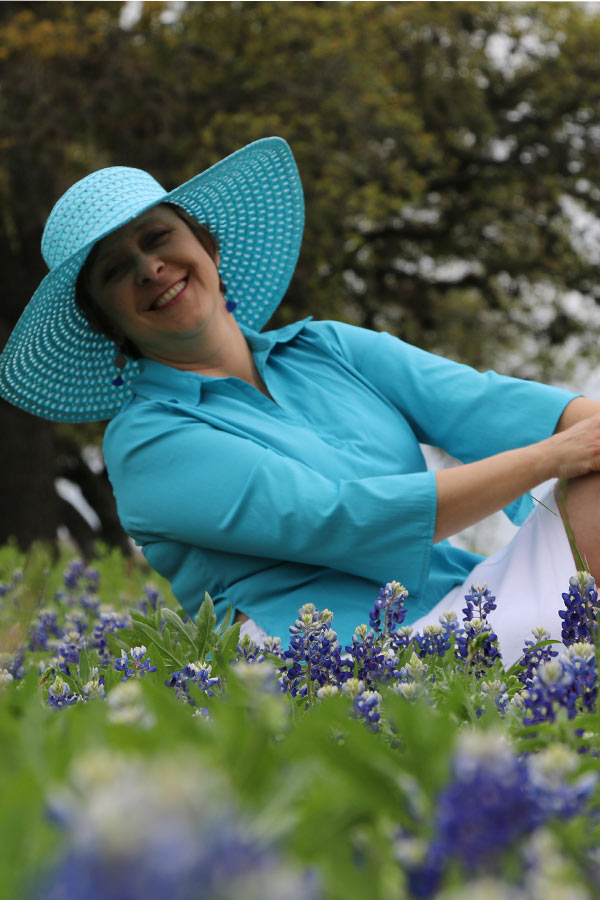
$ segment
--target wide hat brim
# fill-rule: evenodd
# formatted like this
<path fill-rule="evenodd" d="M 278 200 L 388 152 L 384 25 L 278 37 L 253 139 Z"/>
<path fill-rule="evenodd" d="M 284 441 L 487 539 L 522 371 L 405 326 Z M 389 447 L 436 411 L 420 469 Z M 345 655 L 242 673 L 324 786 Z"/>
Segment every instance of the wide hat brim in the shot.
<path fill-rule="evenodd" d="M 259 331 L 278 306 L 291 280 L 300 250 L 304 223 L 304 203 L 299 173 L 290 148 L 283 139 L 270 136 L 242 148 L 154 202 L 141 204 L 49 272 L 24 310 L 0 357 L 0 394 L 11 403 L 31 413 L 53 421 L 72 422 L 100 421 L 112 418 L 132 394 L 132 384 L 140 365 L 130 359 L 122 373 L 123 385 L 111 384 L 116 375 L 114 343 L 92 330 L 75 301 L 76 279 L 94 244 L 153 206 L 167 202 L 179 205 L 199 221 L 207 225 L 220 242 L 219 271 L 227 289 L 227 299 L 237 303 L 234 315 L 240 323 Z"/>

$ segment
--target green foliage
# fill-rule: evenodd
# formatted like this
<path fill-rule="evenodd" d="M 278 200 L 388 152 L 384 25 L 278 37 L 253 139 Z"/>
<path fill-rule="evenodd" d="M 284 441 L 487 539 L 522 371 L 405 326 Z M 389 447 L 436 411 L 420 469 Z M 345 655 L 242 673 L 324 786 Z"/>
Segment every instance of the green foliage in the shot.
<path fill-rule="evenodd" d="M 238 651 L 239 624 L 230 624 L 231 610 L 217 630 L 212 601 L 207 595 L 194 621 L 159 595 L 153 607 L 144 591 L 147 573 L 144 565 L 106 551 L 92 567 L 102 573 L 98 588 L 103 610 L 121 617 L 129 610 L 129 625 L 107 636 L 113 659 L 106 664 L 88 638 L 77 665 L 60 674 L 70 690 L 83 695 L 83 688 L 100 666 L 105 691 L 64 709 L 51 709 L 46 698 L 57 674 L 51 648 L 29 651 L 22 680 L 0 682 L 0 745 L 3 749 L 0 785 L 3 807 L 3 829 L 0 844 L 0 897 L 27 897 L 53 860 L 68 850 L 64 832 L 47 814 L 48 806 L 69 811 L 116 778 L 122 761 L 139 764 L 150 779 L 160 770 L 165 786 L 165 803 L 181 781 L 219 787 L 221 802 L 233 802 L 260 840 L 275 844 L 293 871 L 316 870 L 325 898 L 409 898 L 407 859 L 416 860 L 435 832 L 440 799 L 453 777 L 456 753 L 466 735 L 486 735 L 491 755 L 503 733 L 519 752 L 548 754 L 547 770 L 554 751 L 565 772 L 556 783 L 562 790 L 590 775 L 597 780 L 600 748 L 600 713 L 580 711 L 574 720 L 559 713 L 555 721 L 524 727 L 516 705 L 509 705 L 502 719 L 491 694 L 486 701 L 473 665 L 457 666 L 452 652 L 420 661 L 408 647 L 397 665 L 411 666 L 418 689 L 412 700 L 381 683 L 381 728 L 372 730 L 354 714 L 351 693 L 307 699 L 278 692 L 269 660 L 244 663 Z M 93 569 L 79 569 L 79 588 L 67 586 L 75 562 L 66 554 L 54 563 L 43 545 L 25 559 L 12 545 L 0 549 L 0 583 L 9 588 L 0 600 L 0 633 L 5 661 L 16 650 L 15 623 L 23 645 L 41 608 L 73 623 L 81 616 Z M 535 839 L 555 842 L 543 862 L 561 890 L 576 884 L 582 898 L 595 897 L 594 850 L 598 837 L 595 815 L 600 797 L 597 784 L 586 815 L 552 819 Z M 211 675 L 219 679 L 211 695 L 197 688 L 189 692 L 197 707 L 181 701 L 163 683 L 188 662 L 211 667 Z M 156 670 L 124 680 L 113 661 L 143 643 Z M 520 847 L 511 846 L 486 873 L 508 882 L 521 878 Z M 444 886 L 476 891 L 477 878 L 457 862 L 444 876 Z M 497 662 L 486 672 L 486 682 L 503 678 L 507 695 L 514 698 L 523 685 Z M 141 811 L 128 822 L 113 826 L 112 841 L 134 842 Z M 273 665 L 284 666 L 281 658 L 271 655 Z M 203 706 L 210 717 L 196 714 Z M 110 807 L 101 814 L 111 821 Z M 463 798 L 472 810 L 473 798 Z"/>

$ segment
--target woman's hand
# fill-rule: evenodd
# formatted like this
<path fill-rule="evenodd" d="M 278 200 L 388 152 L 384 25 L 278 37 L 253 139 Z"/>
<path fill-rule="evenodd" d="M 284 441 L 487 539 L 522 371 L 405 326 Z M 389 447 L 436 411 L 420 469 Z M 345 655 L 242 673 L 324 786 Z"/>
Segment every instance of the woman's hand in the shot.
<path fill-rule="evenodd" d="M 556 477 L 573 478 L 596 471 L 600 471 L 600 412 L 588 417 L 567 428 L 559 431 L 542 443 L 547 449 L 554 463 L 555 470 L 552 474 Z"/>
<path fill-rule="evenodd" d="M 436 472 L 437 494 L 437 512 L 434 543 L 448 537 L 503 508 L 542 482 L 555 477 L 573 478 L 600 470 L 600 413 L 595 413 L 557 431 L 554 435 L 538 443 L 501 453 L 480 461 Z"/>

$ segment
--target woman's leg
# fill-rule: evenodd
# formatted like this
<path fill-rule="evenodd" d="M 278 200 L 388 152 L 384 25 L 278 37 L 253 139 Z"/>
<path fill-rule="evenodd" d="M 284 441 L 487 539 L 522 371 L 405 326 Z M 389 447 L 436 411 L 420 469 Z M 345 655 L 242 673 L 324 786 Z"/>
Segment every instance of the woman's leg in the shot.
<path fill-rule="evenodd" d="M 598 584 L 600 584 L 600 473 L 594 473 L 572 479 L 565 483 L 558 482 L 555 489 L 557 504 L 563 518 L 570 524 L 578 550 Z"/>

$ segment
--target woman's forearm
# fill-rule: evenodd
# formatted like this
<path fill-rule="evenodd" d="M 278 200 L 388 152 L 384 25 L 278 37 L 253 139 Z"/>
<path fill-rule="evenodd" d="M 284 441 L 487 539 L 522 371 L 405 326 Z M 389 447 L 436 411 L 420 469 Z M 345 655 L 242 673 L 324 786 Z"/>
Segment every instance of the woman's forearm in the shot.
<path fill-rule="evenodd" d="M 569 427 L 565 427 L 546 440 L 521 448 L 504 452 L 480 461 L 436 472 L 437 496 L 437 511 L 434 542 L 443 540 L 506 506 L 543 481 L 556 476 L 570 478 L 600 470 L 600 414 L 596 413 L 583 418 Z M 579 410 L 572 410 L 572 415 L 584 412 L 581 404 Z"/>

